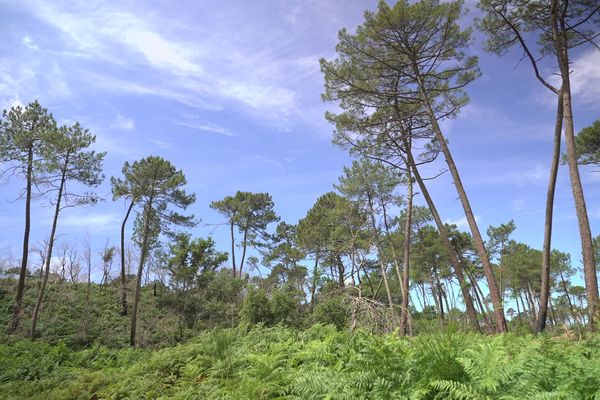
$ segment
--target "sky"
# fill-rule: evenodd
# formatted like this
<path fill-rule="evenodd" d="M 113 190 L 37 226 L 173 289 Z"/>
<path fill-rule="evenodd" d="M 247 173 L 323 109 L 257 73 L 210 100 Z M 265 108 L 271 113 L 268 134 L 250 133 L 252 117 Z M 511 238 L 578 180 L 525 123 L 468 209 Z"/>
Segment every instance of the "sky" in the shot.
<path fill-rule="evenodd" d="M 111 201 L 109 176 L 119 176 L 123 163 L 151 155 L 163 156 L 185 172 L 188 182 L 187 189 L 198 197 L 189 210 L 202 221 L 192 232 L 197 236 L 213 235 L 220 250 L 229 250 L 228 233 L 222 217 L 209 208 L 210 202 L 239 191 L 270 192 L 281 219 L 293 224 L 303 217 L 319 196 L 332 189 L 351 157 L 331 143 L 332 128 L 323 113 L 336 107 L 322 102 L 323 82 L 318 60 L 334 58 L 338 31 L 344 27 L 352 30 L 363 21 L 363 11 L 376 8 L 376 1 L 319 0 L 197 1 L 90 1 L 0 0 L 0 108 L 39 100 L 62 125 L 78 121 L 98 137 L 94 149 L 107 152 L 104 169 L 107 180 L 97 189 L 107 200 L 94 207 L 65 209 L 59 223 L 59 241 L 76 243 L 89 231 L 98 252 L 106 240 L 116 244 L 126 204 Z M 458 117 L 442 124 L 481 229 L 514 219 L 517 226 L 513 238 L 540 249 L 543 237 L 544 209 L 554 127 L 555 97 L 535 80 L 530 67 L 516 50 L 501 58 L 484 52 L 482 35 L 476 32 L 469 52 L 479 56 L 482 76 L 466 88 L 471 100 Z M 576 130 L 581 129 L 600 117 L 600 52 L 587 48 L 573 52 L 572 81 Z M 17 199 L 23 181 L 13 179 L 0 185 L 0 253 L 18 258 L 22 239 L 24 202 Z M 560 167 L 555 208 L 554 247 L 571 253 L 575 266 L 580 264 L 579 234 L 566 166 Z M 444 220 L 467 230 L 463 212 L 448 173 L 431 182 L 431 191 Z M 591 168 L 583 169 L 582 177 L 593 234 L 600 234 L 600 175 Z M 45 198 L 33 203 L 32 244 L 40 244 L 50 231 L 52 210 Z M 552 81 L 555 68 L 549 60 L 541 61 L 542 73 Z M 466 24 L 478 13 L 473 2 L 467 2 L 472 12 L 462 20 Z M 444 167 L 442 158 L 427 171 L 432 175 Z"/>

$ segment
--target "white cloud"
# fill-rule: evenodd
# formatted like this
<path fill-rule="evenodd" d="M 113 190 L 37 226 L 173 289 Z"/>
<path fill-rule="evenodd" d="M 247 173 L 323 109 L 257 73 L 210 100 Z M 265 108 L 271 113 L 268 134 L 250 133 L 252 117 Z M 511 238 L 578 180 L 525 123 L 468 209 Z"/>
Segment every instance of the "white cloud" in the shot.
<path fill-rule="evenodd" d="M 116 119 L 115 120 L 110 126 L 112 128 L 120 130 L 134 130 L 135 128 L 135 123 L 132 118 L 125 117 L 121 115 L 117 115 Z"/>

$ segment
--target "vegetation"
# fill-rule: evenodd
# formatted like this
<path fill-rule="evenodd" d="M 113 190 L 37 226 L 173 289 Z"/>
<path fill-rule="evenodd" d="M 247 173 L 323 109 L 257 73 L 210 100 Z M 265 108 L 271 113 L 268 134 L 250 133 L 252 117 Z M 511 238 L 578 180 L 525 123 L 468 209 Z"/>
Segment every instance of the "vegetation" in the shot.
<path fill-rule="evenodd" d="M 5 367 L 0 374 L 1 398 L 24 397 L 34 399 L 144 398 L 177 399 L 201 398 L 206 399 L 436 399 L 500 399 L 545 398 L 592 399 L 599 395 L 600 378 L 597 372 L 600 367 L 599 340 L 574 342 L 566 338 L 553 339 L 508 335 L 494 337 L 452 333 L 424 334 L 412 339 L 402 339 L 394 334 L 375 336 L 360 331 L 350 335 L 331 326 L 316 325 L 302 332 L 284 326 L 224 329 L 206 332 L 185 344 L 153 352 L 145 350 L 114 350 L 101 345 L 73 352 L 63 344 L 53 345 L 20 341 L 0 346 L 0 353 Z"/>
<path fill-rule="evenodd" d="M 100 252 L 93 253 L 89 236 L 77 241 L 61 237 L 61 217 L 73 206 L 93 206 L 106 198 L 94 192 L 102 182 L 105 153 L 94 150 L 96 136 L 77 122 L 62 127 L 37 101 L 5 110 L 0 121 L 0 162 L 2 177 L 22 181 L 25 214 L 23 228 L 23 250 L 20 260 L 0 256 L 0 325 L 7 327 L 0 343 L 0 398 L 79 399 L 147 398 L 426 399 L 600 399 L 600 339 L 596 332 L 600 323 L 597 275 L 600 236 L 592 237 L 579 166 L 600 163 L 600 121 L 574 135 L 569 55 L 573 48 L 597 43 L 600 3 L 596 1 L 538 1 L 480 0 L 482 15 L 475 25 L 487 36 L 486 49 L 503 56 L 515 45 L 522 49 L 537 78 L 557 99 L 554 142 L 545 207 L 543 245 L 540 250 L 514 239 L 518 226 L 511 220 L 482 232 L 446 135 L 445 120 L 457 118 L 468 101 L 467 87 L 480 76 L 477 57 L 471 54 L 473 26 L 465 26 L 463 1 L 380 2 L 376 11 L 369 11 L 354 33 L 342 28 L 334 58 L 320 62 L 325 81 L 323 99 L 336 109 L 325 116 L 335 127 L 333 142 L 355 158 L 330 191 L 321 195 L 299 221 L 282 221 L 270 193 L 240 191 L 210 203 L 228 230 L 230 253 L 222 252 L 213 238 L 195 235 L 196 216 L 186 213 L 196 201 L 183 172 L 164 158 L 153 154 L 123 164 L 121 177 L 111 177 L 112 201 L 125 200 L 126 210 L 114 233 L 119 245 L 106 241 Z M 552 247 L 553 208 L 563 135 L 582 249 L 582 266 L 572 262 L 571 255 Z M 427 164 L 443 157 L 465 217 L 468 232 L 446 222 L 431 192 Z M 54 209 L 50 226 L 30 219 L 35 199 Z M 28 242 L 32 223 L 49 230 L 48 240 L 36 247 Z M 556 63 L 554 80 L 544 78 L 536 63 L 547 55 Z"/>

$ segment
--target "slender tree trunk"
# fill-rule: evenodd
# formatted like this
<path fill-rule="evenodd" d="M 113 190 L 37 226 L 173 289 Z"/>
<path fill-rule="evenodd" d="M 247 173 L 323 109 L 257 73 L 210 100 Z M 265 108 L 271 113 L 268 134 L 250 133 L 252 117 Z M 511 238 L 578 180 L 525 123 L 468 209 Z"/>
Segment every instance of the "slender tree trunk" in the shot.
<path fill-rule="evenodd" d="M 393 306 L 393 302 L 390 287 L 389 285 L 385 258 L 382 251 L 379 240 L 379 231 L 378 231 L 375 219 L 375 213 L 373 205 L 372 198 L 370 193 L 368 193 L 367 196 L 371 220 L 373 236 L 373 240 L 376 246 L 381 271 L 383 279 L 389 306 L 391 309 Z"/>
<path fill-rule="evenodd" d="M 128 208 L 124 219 L 121 226 L 121 230 L 120 241 L 121 247 L 120 251 L 121 255 L 121 267 L 120 280 L 121 302 L 121 315 L 126 317 L 127 313 L 127 280 L 125 250 L 125 228 L 129 217 L 134 205 L 134 201 L 133 198 Z"/>
<path fill-rule="evenodd" d="M 314 309 L 316 289 L 319 278 L 318 268 L 319 258 L 319 254 L 320 253 L 316 252 L 315 257 L 315 262 L 314 264 L 312 280 L 310 292 L 311 296 L 310 303 L 310 308 L 311 312 Z"/>
<path fill-rule="evenodd" d="M 573 317 L 574 321 L 579 322 L 580 322 L 578 316 L 575 311 L 565 280 L 562 272 L 560 272 L 560 276 L 563 289 L 568 302 L 570 311 Z"/>
<path fill-rule="evenodd" d="M 405 335 L 405 327 L 409 317 L 409 302 L 410 284 L 409 280 L 410 256 L 412 225 L 413 192 L 412 175 L 409 168 L 407 168 L 407 176 L 408 180 L 407 187 L 407 195 L 406 218 L 404 229 L 404 241 L 403 245 L 404 249 L 403 260 L 403 273 L 402 280 L 403 284 L 402 311 L 400 327 L 400 333 Z"/>
<path fill-rule="evenodd" d="M 231 246 L 232 266 L 233 272 L 233 276 L 236 277 L 237 275 L 236 269 L 235 250 L 235 244 L 234 229 L 234 225 L 233 221 L 230 221 L 230 228 Z"/>
<path fill-rule="evenodd" d="M 343 288 L 345 287 L 344 276 L 345 270 L 340 254 L 336 254 L 335 256 L 335 260 L 338 270 L 338 282 L 339 288 Z"/>
<path fill-rule="evenodd" d="M 148 245 L 150 230 L 150 224 L 149 220 L 151 217 L 153 199 L 151 197 L 145 207 L 145 217 L 140 258 L 138 267 L 135 292 L 134 293 L 134 300 L 131 315 L 130 338 L 130 346 L 134 347 L 136 343 L 137 323 L 137 317 L 139 301 L 141 293 L 141 285 L 143 273 L 143 269 L 148 250 Z"/>
<path fill-rule="evenodd" d="M 8 327 L 7 328 L 7 333 L 15 333 L 19 327 L 22 309 L 22 303 L 25 287 L 29 249 L 29 241 L 31 220 L 30 217 L 32 190 L 33 160 L 33 147 L 30 147 L 28 152 L 26 180 L 25 222 L 22 253 L 21 264 L 17 289 L 12 311 L 12 316 Z"/>
<path fill-rule="evenodd" d="M 443 306 L 441 303 L 441 299 L 438 295 L 434 281 L 433 277 L 429 274 L 428 276 L 432 297 L 434 301 L 435 306 L 437 315 L 440 320 L 441 325 L 444 319 L 444 313 Z"/>
<path fill-rule="evenodd" d="M 30 331 L 30 337 L 35 337 L 38 316 L 43 302 L 46 287 L 49 275 L 50 265 L 52 257 L 52 253 L 54 244 L 57 225 L 63 193 L 66 176 L 66 165 L 68 165 L 68 157 L 67 159 L 62 174 L 57 198 L 51 231 L 46 254 L 45 273 L 32 316 Z"/>
<path fill-rule="evenodd" d="M 471 325 L 476 332 L 480 332 L 480 327 L 478 321 L 477 316 L 462 269 L 455 250 L 450 242 L 446 228 L 442 221 L 435 205 L 421 177 L 411 152 L 406 152 L 410 167 L 429 208 L 436 224 L 443 244 L 448 254 L 451 264 L 454 268 L 456 274 L 460 285 L 461 291 L 467 312 L 467 316 Z"/>
<path fill-rule="evenodd" d="M 486 310 L 477 289 L 473 283 L 473 278 L 469 273 L 469 278 L 472 283 L 473 291 L 475 298 L 476 301 L 479 307 L 481 314 L 483 317 L 486 327 L 487 330 L 490 331 L 492 330 L 493 326 L 492 322 L 489 317 L 489 310 Z"/>
<path fill-rule="evenodd" d="M 532 313 L 531 312 L 531 311 L 528 307 L 523 298 L 523 293 L 520 289 L 519 292 L 519 298 L 521 301 L 525 317 L 528 318 L 528 314 Z"/>
<path fill-rule="evenodd" d="M 553 215 L 554 197 L 560 157 L 561 138 L 563 114 L 562 95 L 559 95 L 557 109 L 554 135 L 553 152 L 550 171 L 549 182 L 547 191 L 544 232 L 544 237 L 542 257 L 541 284 L 541 291 L 540 308 L 535 329 L 536 333 L 541 333 L 545 329 L 550 291 L 550 264 Z"/>
<path fill-rule="evenodd" d="M 532 314 L 532 326 L 534 326 L 537 319 L 537 313 L 534 301 L 531 290 L 529 284 L 526 285 L 524 292 Z"/>
<path fill-rule="evenodd" d="M 382 207 L 384 227 L 387 241 L 392 255 L 392 259 L 397 278 L 399 283 L 400 289 L 400 295 L 402 299 L 405 295 L 404 293 L 406 285 L 405 287 L 402 277 L 398 260 L 391 236 L 386 208 L 384 201 L 382 199 Z"/>
<path fill-rule="evenodd" d="M 577 161 L 577 155 L 575 143 L 575 135 L 571 96 L 569 63 L 566 34 L 567 30 L 563 15 L 559 18 L 555 15 L 552 26 L 555 46 L 555 52 L 560 69 L 562 81 L 561 93 L 563 106 L 565 133 L 565 139 L 567 151 L 567 161 L 572 190 L 579 227 L 582 249 L 584 276 L 588 302 L 589 324 L 591 329 L 594 329 L 594 321 L 599 303 L 599 294 L 591 232 L 585 199 L 580 177 Z M 558 7 L 554 7 L 556 13 L 560 12 Z"/>
<path fill-rule="evenodd" d="M 549 311 L 550 321 L 553 326 L 556 326 L 557 324 L 557 318 L 555 310 L 553 306 L 552 299 L 553 298 L 549 297 L 548 302 L 549 307 Z"/>
<path fill-rule="evenodd" d="M 239 276 L 242 277 L 242 271 L 246 254 L 247 246 L 247 237 L 248 229 L 245 229 L 244 231 L 243 242 L 243 249 L 242 256 L 239 267 Z"/>
<path fill-rule="evenodd" d="M 416 64 L 414 70 L 418 82 L 422 100 L 424 105 L 437 140 L 440 145 L 453 179 L 458 194 L 463 207 L 466 218 L 472 234 L 473 240 L 481 261 L 493 304 L 497 331 L 501 333 L 507 332 L 507 327 L 501 298 L 500 294 L 488 253 L 481 235 L 456 165 L 440 127 L 432 107 L 419 71 Z"/>

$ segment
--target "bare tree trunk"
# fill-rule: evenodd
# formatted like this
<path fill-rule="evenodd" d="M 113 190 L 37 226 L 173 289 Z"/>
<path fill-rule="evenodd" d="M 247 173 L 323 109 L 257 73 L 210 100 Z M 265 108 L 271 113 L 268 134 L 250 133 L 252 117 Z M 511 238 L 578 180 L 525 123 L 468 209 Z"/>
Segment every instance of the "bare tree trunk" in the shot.
<path fill-rule="evenodd" d="M 408 180 L 407 187 L 407 195 L 406 218 L 404 229 L 404 236 L 403 273 L 402 280 L 403 284 L 402 311 L 400 327 L 400 332 L 403 336 L 405 333 L 405 326 L 409 317 L 409 301 L 410 285 L 409 278 L 410 256 L 412 225 L 413 190 L 412 175 L 409 168 L 407 168 L 407 176 Z"/>
<path fill-rule="evenodd" d="M 17 289 L 13 306 L 11 319 L 7 328 L 7 333 L 15 333 L 19 327 L 22 309 L 22 301 L 24 293 L 29 251 L 29 241 L 31 220 L 30 216 L 31 212 L 32 183 L 33 167 L 33 147 L 31 147 L 28 152 L 26 180 L 27 180 L 26 187 L 25 220 L 23 244 L 22 253 L 21 264 Z"/>
<path fill-rule="evenodd" d="M 466 218 L 472 234 L 473 240 L 481 261 L 493 304 L 497 331 L 501 333 L 507 332 L 507 327 L 501 298 L 488 253 L 481 235 L 465 190 L 460 177 L 458 170 L 436 117 L 425 89 L 424 85 L 418 69 L 415 65 L 415 73 L 418 82 L 422 100 L 428 115 L 437 140 L 440 145 L 450 171 L 458 194 L 463 207 Z"/>
<path fill-rule="evenodd" d="M 442 221 L 435 205 L 421 177 L 411 152 L 407 152 L 407 156 L 410 167 L 429 208 L 436 224 L 443 244 L 448 254 L 452 266 L 453 266 L 459 282 L 463 299 L 465 303 L 468 318 L 472 327 L 476 332 L 480 332 L 480 327 L 478 321 L 477 316 L 462 269 L 455 250 L 450 242 L 446 228 Z"/>
<path fill-rule="evenodd" d="M 345 287 L 344 276 L 345 269 L 340 255 L 336 253 L 335 259 L 336 265 L 337 263 L 338 273 L 338 282 L 339 288 L 343 288 Z"/>
<path fill-rule="evenodd" d="M 573 317 L 574 321 L 580 323 L 578 316 L 575 311 L 565 280 L 562 272 L 560 272 L 560 276 L 563 289 L 568 302 L 570 311 Z"/>
<path fill-rule="evenodd" d="M 429 281 L 432 297 L 434 301 L 436 310 L 438 317 L 440 320 L 440 324 L 442 325 L 444 319 L 444 315 L 443 304 L 441 303 L 441 299 L 438 295 L 434 281 L 432 276 L 428 274 Z"/>
<path fill-rule="evenodd" d="M 379 240 L 379 231 L 378 231 L 375 219 L 375 213 L 373 205 L 372 198 L 370 193 L 367 194 L 372 227 L 373 232 L 372 236 L 377 249 L 379 262 L 388 301 L 389 307 L 392 308 L 393 306 L 393 302 L 390 287 L 389 285 L 385 258 L 382 251 Z"/>
<path fill-rule="evenodd" d="M 236 277 L 237 275 L 236 271 L 235 250 L 235 244 L 234 229 L 234 225 L 233 221 L 230 221 L 230 227 L 231 245 L 231 249 L 233 276 Z"/>
<path fill-rule="evenodd" d="M 535 328 L 536 333 L 541 333 L 545 329 L 550 291 L 550 263 L 553 216 L 554 196 L 560 157 L 561 138 L 563 114 L 562 95 L 559 95 L 557 108 L 552 158 L 547 192 L 544 231 L 544 239 L 542 257 L 541 286 L 541 291 L 540 308 Z"/>
<path fill-rule="evenodd" d="M 537 313 L 534 301 L 531 290 L 529 284 L 526 285 L 524 292 L 532 314 L 532 326 L 534 326 L 537 319 Z"/>
<path fill-rule="evenodd" d="M 243 249 L 242 256 L 239 267 L 239 276 L 242 277 L 242 271 L 244 263 L 247 247 L 247 237 L 248 229 L 245 229 L 244 231 L 243 242 Z"/>
<path fill-rule="evenodd" d="M 311 295 L 310 306 L 310 310 L 312 311 L 314 309 L 316 289 L 319 277 L 318 269 L 319 261 L 319 254 L 320 253 L 316 252 L 315 257 L 315 262 L 313 270 L 313 274 L 312 279 L 310 291 Z"/>
<path fill-rule="evenodd" d="M 120 251 L 121 255 L 120 292 L 121 290 L 121 315 L 126 317 L 127 313 L 127 286 L 126 275 L 127 277 L 126 269 L 125 246 L 125 230 L 126 224 L 134 205 L 134 201 L 133 198 L 128 208 L 124 219 L 121 226 L 121 235 L 120 239 L 121 247 Z"/>
<path fill-rule="evenodd" d="M 43 302 L 46 287 L 49 275 L 50 266 L 55 238 L 57 223 L 60 211 L 61 202 L 66 178 L 66 166 L 67 162 L 65 162 L 65 167 L 62 172 L 61 180 L 58 193 L 57 198 L 51 231 L 46 254 L 46 260 L 45 273 L 32 316 L 30 331 L 30 336 L 35 338 L 36 326 L 40 309 Z"/>
<path fill-rule="evenodd" d="M 552 25 L 555 48 L 555 52 L 560 69 L 562 80 L 561 94 L 563 102 L 563 107 L 565 131 L 565 137 L 567 152 L 567 162 L 579 228 L 582 248 L 584 276 L 588 301 L 589 325 L 594 330 L 594 319 L 598 310 L 599 298 L 598 286 L 590 226 L 585 199 L 581 182 L 577 161 L 577 154 L 575 144 L 575 135 L 571 99 L 569 60 L 567 50 L 566 26 L 563 15 L 560 19 L 555 18 Z M 555 7 L 555 13 L 559 12 L 558 7 Z"/>
<path fill-rule="evenodd" d="M 131 314 L 130 341 L 130 346 L 134 347 L 136 343 L 137 323 L 137 316 L 139 301 L 141 293 L 141 285 L 143 273 L 143 269 L 148 250 L 148 243 L 150 231 L 150 224 L 149 219 L 151 218 L 152 204 L 153 199 L 151 197 L 146 205 L 144 227 L 140 257 L 137 274 L 136 286 L 134 294 L 134 301 Z"/>

